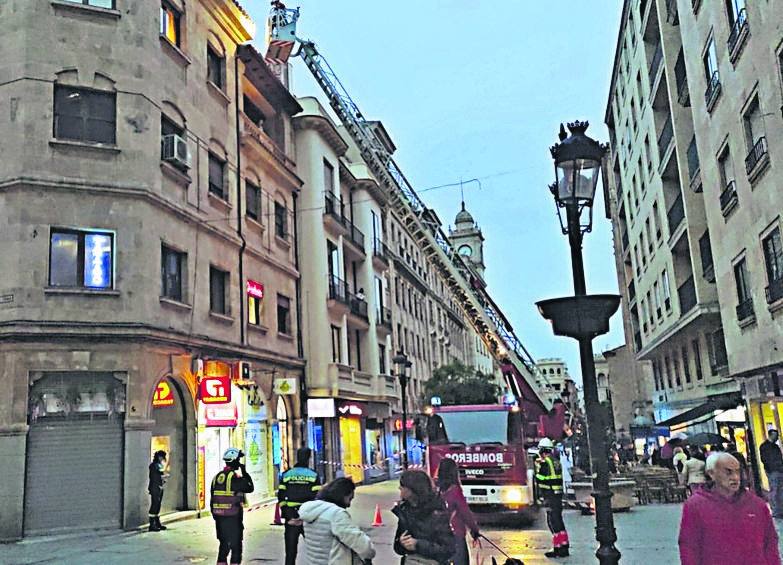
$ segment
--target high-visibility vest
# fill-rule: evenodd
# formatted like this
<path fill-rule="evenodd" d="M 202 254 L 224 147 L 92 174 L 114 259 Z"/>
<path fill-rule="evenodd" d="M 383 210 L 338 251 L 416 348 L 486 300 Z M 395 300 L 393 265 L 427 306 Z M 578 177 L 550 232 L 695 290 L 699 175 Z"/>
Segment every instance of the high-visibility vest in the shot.
<path fill-rule="evenodd" d="M 214 477 L 211 487 L 211 512 L 213 516 L 234 516 L 239 514 L 241 510 L 241 506 L 244 496 L 242 493 L 234 492 L 231 487 L 232 478 L 236 475 L 233 470 L 225 470 L 220 472 Z"/>
<path fill-rule="evenodd" d="M 536 479 L 539 489 L 545 492 L 561 493 L 563 488 L 562 483 L 562 474 L 559 462 L 555 463 L 551 457 L 545 457 L 537 460 Z"/>

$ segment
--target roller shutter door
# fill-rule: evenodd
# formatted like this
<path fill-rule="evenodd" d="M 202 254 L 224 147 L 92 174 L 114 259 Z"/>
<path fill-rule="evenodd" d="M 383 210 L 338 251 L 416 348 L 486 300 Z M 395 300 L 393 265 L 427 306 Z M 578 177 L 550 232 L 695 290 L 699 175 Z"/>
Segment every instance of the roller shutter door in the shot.
<path fill-rule="evenodd" d="M 24 531 L 26 535 L 44 534 L 83 529 L 121 527 L 123 482 L 123 417 L 116 415 L 112 418 L 103 416 L 70 420 L 40 421 L 31 424 L 28 437 L 25 495 Z"/>

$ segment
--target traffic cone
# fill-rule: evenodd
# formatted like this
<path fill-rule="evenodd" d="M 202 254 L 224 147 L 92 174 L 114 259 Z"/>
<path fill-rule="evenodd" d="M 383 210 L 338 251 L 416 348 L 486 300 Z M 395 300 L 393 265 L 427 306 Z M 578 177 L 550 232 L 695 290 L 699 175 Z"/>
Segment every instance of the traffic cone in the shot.
<path fill-rule="evenodd" d="M 280 507 L 279 503 L 276 503 L 275 508 L 273 521 L 271 525 L 282 525 L 281 517 L 280 512 Z"/>
<path fill-rule="evenodd" d="M 378 527 L 383 526 L 383 524 L 379 504 L 376 504 L 375 512 L 372 527 Z"/>

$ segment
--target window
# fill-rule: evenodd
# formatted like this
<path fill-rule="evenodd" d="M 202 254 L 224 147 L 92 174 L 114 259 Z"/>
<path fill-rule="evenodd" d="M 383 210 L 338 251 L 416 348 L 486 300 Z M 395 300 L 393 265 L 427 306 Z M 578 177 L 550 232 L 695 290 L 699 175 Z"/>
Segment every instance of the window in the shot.
<path fill-rule="evenodd" d="M 54 86 L 54 138 L 65 139 L 91 143 L 116 144 L 116 96 L 114 92 L 109 92 L 58 85 Z"/>
<path fill-rule="evenodd" d="M 114 9 L 114 0 L 66 0 L 74 3 L 80 4 L 97 7 L 108 9 Z"/>
<path fill-rule="evenodd" d="M 180 127 L 177 123 L 163 115 L 161 117 L 161 137 L 164 137 L 168 135 L 177 135 L 183 138 L 184 134 L 184 128 Z"/>
<path fill-rule="evenodd" d="M 653 203 L 652 212 L 652 217 L 655 229 L 655 235 L 656 239 L 660 239 L 662 235 L 661 224 L 658 205 L 657 201 Z"/>
<path fill-rule="evenodd" d="M 687 345 L 683 345 L 681 349 L 682 355 L 682 359 L 684 375 L 686 384 L 690 384 L 692 380 L 691 378 L 690 365 Z"/>
<path fill-rule="evenodd" d="M 663 384 L 660 373 L 660 369 L 659 364 L 657 360 L 652 360 L 652 367 L 654 379 L 654 386 L 656 391 L 663 388 Z"/>
<path fill-rule="evenodd" d="M 221 270 L 213 266 L 210 266 L 210 311 L 218 314 L 225 315 L 229 314 L 227 295 L 229 286 L 228 283 L 229 273 Z"/>
<path fill-rule="evenodd" d="M 290 304 L 290 299 L 278 293 L 277 298 L 277 330 L 279 334 L 291 335 Z"/>
<path fill-rule="evenodd" d="M 247 95 L 243 95 L 243 111 L 247 118 L 258 127 L 262 127 L 265 119 L 264 115 L 261 110 Z"/>
<path fill-rule="evenodd" d="M 682 387 L 682 382 L 680 373 L 680 369 L 679 365 L 676 350 L 672 359 L 672 363 L 674 372 L 676 387 Z"/>
<path fill-rule="evenodd" d="M 663 312 L 662 314 L 661 299 L 660 288 L 657 280 L 653 284 L 653 296 L 656 314 L 657 318 L 662 318 Z"/>
<path fill-rule="evenodd" d="M 275 232 L 276 236 L 283 239 L 287 239 L 288 234 L 287 229 L 287 222 L 286 207 L 282 204 L 275 201 L 274 206 Z"/>
<path fill-rule="evenodd" d="M 651 255 L 654 250 L 654 243 L 655 239 L 653 236 L 651 225 L 651 219 L 648 217 L 645 222 L 645 228 L 647 236 L 648 244 L 648 249 Z"/>
<path fill-rule="evenodd" d="M 247 285 L 248 323 L 249 325 L 260 326 L 264 325 L 263 323 L 264 305 L 263 300 L 265 292 L 264 289 L 264 285 L 256 281 L 248 280 Z"/>
<path fill-rule="evenodd" d="M 745 10 L 745 0 L 725 0 L 726 9 L 729 22 L 729 27 L 733 27 L 738 20 L 744 17 L 744 14 L 740 14 Z"/>
<path fill-rule="evenodd" d="M 703 63 L 705 74 L 705 78 L 709 87 L 714 75 L 718 72 L 718 66 L 717 57 L 714 39 L 710 38 L 709 42 L 703 56 Z"/>
<path fill-rule="evenodd" d="M 743 122 L 747 147 L 749 152 L 753 150 L 756 144 L 764 135 L 764 130 L 761 111 L 759 103 L 758 95 L 756 95 L 748 107 L 743 116 Z"/>
<path fill-rule="evenodd" d="M 734 271 L 736 290 L 739 304 L 746 302 L 751 297 L 750 292 L 749 277 L 747 267 L 746 259 L 744 257 L 734 265 Z"/>
<path fill-rule="evenodd" d="M 178 47 L 181 45 L 181 39 L 180 24 L 181 16 L 180 12 L 173 7 L 167 2 L 162 2 L 160 12 L 160 35 Z"/>
<path fill-rule="evenodd" d="M 107 289 L 113 288 L 114 235 L 109 232 L 98 232 L 58 229 L 52 228 L 50 242 L 49 285 L 53 287 Z"/>
<path fill-rule="evenodd" d="M 653 165 L 653 156 L 651 152 L 650 144 L 649 135 L 646 135 L 644 141 L 644 152 L 646 156 L 648 165 L 648 171 L 652 171 Z"/>
<path fill-rule="evenodd" d="M 161 296 L 167 298 L 181 302 L 183 302 L 183 275 L 185 268 L 186 254 L 173 249 L 162 244 L 161 251 L 161 275 L 162 279 Z"/>
<path fill-rule="evenodd" d="M 208 179 L 209 189 L 208 187 L 209 193 L 213 194 L 223 200 L 227 200 L 227 196 L 225 188 L 225 175 L 226 161 L 225 161 L 216 155 L 210 152 L 208 158 L 208 170 L 209 174 Z"/>
<path fill-rule="evenodd" d="M 770 285 L 783 279 L 783 248 L 781 241 L 780 229 L 777 226 L 773 231 L 762 240 L 762 246 L 765 260 L 765 264 L 768 280 Z"/>
<path fill-rule="evenodd" d="M 325 190 L 327 194 L 334 194 L 334 168 L 328 161 L 324 160 L 323 163 L 324 185 Z"/>
<path fill-rule="evenodd" d="M 332 356 L 332 362 L 337 363 L 341 363 L 341 329 L 339 326 L 331 325 Z"/>
<path fill-rule="evenodd" d="M 665 356 L 664 360 L 666 376 L 667 380 L 668 388 L 673 388 L 672 374 L 672 370 L 670 360 L 668 356 Z"/>
<path fill-rule="evenodd" d="M 246 196 L 246 215 L 251 218 L 258 221 L 261 216 L 261 191 L 260 187 L 246 180 L 245 184 Z"/>
<path fill-rule="evenodd" d="M 225 61 L 225 58 L 216 51 L 209 43 L 207 46 L 207 80 L 222 91 L 224 87 Z"/>
<path fill-rule="evenodd" d="M 671 296 L 668 277 L 668 273 L 665 268 L 662 273 L 661 279 L 664 299 L 664 305 L 667 311 L 671 310 Z"/>
<path fill-rule="evenodd" d="M 692 342 L 692 346 L 694 357 L 695 366 L 696 372 L 696 376 L 697 380 L 703 380 L 703 374 L 701 354 L 699 340 L 695 338 Z"/>
<path fill-rule="evenodd" d="M 731 157 L 730 148 L 727 144 L 720 154 L 718 158 L 719 171 L 723 190 L 730 185 L 735 179 L 733 164 Z"/>

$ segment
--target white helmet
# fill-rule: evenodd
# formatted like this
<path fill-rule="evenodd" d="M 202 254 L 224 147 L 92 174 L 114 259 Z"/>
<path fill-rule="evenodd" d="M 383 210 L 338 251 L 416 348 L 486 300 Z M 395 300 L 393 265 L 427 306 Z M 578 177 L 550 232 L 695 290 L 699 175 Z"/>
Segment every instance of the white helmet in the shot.
<path fill-rule="evenodd" d="M 224 461 L 229 463 L 237 460 L 244 455 L 242 451 L 236 448 L 232 447 L 227 449 L 224 453 L 223 458 Z"/>
<path fill-rule="evenodd" d="M 538 444 L 538 449 L 540 450 L 545 449 L 549 449 L 550 450 L 554 448 L 554 444 L 551 439 L 545 437 L 545 438 L 541 439 Z"/>

